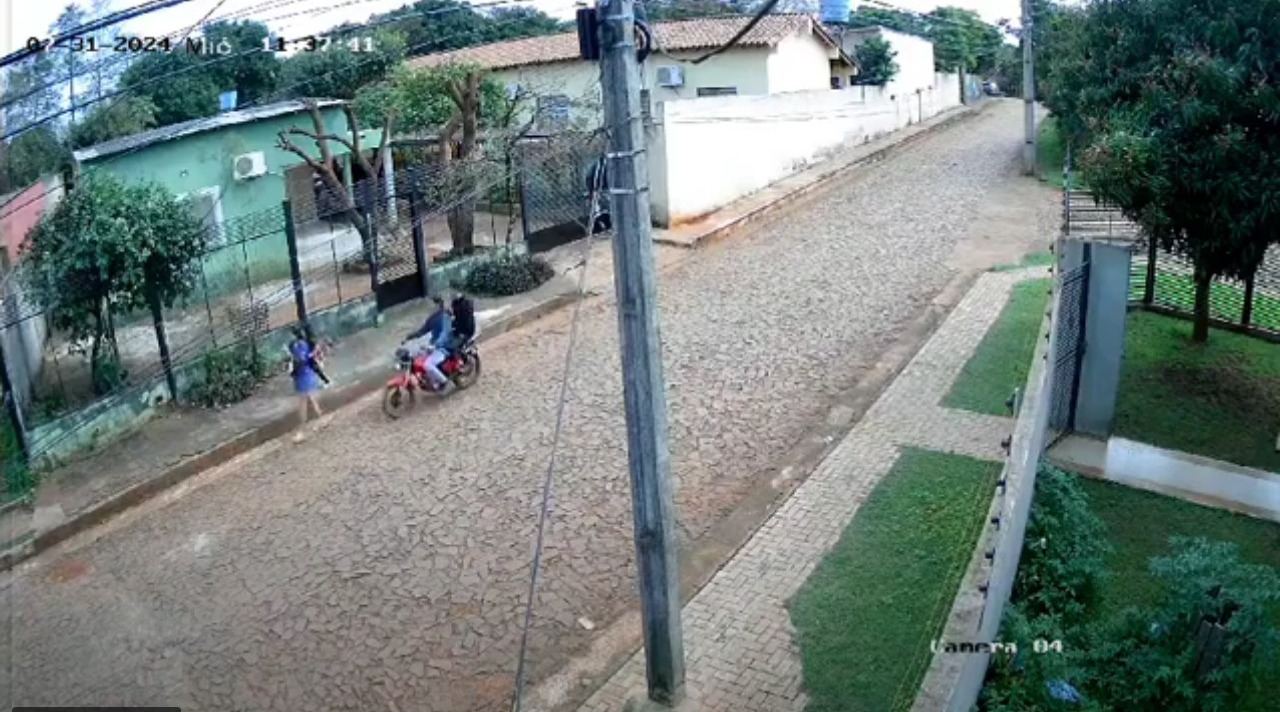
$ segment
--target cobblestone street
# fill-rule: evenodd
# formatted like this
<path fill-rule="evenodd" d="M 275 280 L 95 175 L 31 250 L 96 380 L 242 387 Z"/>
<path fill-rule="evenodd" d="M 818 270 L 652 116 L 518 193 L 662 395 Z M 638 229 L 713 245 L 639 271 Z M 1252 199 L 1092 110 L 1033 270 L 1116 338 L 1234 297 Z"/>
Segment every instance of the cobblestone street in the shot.
<path fill-rule="evenodd" d="M 62 549 L 55 549 L 0 580 L 0 606 L 8 622 L 0 636 L 0 705 L 174 705 L 186 710 L 414 710 L 464 712 L 504 708 L 510 697 L 543 475 L 547 464 L 571 309 L 485 342 L 485 372 L 477 386 L 392 423 L 370 398 L 337 413 L 305 445 L 272 445 Z M 1002 102 L 901 148 L 766 223 L 693 252 L 662 247 L 659 284 L 674 466 L 682 541 L 697 540 L 775 470 L 777 459 L 825 415 L 836 393 L 857 382 L 897 334 L 953 278 L 965 259 L 956 252 L 985 206 L 1013 203 L 1022 128 L 1021 104 Z M 636 604 L 616 319 L 610 287 L 583 305 L 530 652 L 535 679 L 552 671 L 603 626 Z M 864 474 L 887 468 L 910 429 L 890 439 L 876 410 L 859 427 L 868 446 L 839 449 Z M 832 486 L 864 495 L 874 476 L 821 477 L 815 495 L 786 505 L 801 508 Z M 850 495 L 835 502 L 810 545 L 819 546 L 854 504 Z M 718 626 L 725 616 L 755 616 L 756 609 L 712 612 L 694 607 L 687 626 Z M 751 577 L 740 567 L 720 574 L 699 600 Z M 793 709 L 794 689 L 761 687 L 786 699 L 786 706 L 745 704 L 733 709 Z M 604 285 L 609 261 L 592 259 L 589 284 Z M 1024 222 L 1012 247 L 1028 248 L 1037 228 Z M 808 560 L 798 556 L 788 570 L 800 582 Z M 1006 289 L 1017 273 L 996 276 L 994 289 Z M 776 605 L 764 593 L 751 606 Z M 691 676 L 699 663 L 691 644 Z M 986 447 L 986 430 L 972 447 Z"/>

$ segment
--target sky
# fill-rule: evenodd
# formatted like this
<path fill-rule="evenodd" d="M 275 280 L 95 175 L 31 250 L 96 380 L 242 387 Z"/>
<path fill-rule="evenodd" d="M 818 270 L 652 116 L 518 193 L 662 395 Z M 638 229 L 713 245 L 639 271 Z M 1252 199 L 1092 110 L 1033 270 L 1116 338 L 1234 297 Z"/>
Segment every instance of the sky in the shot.
<path fill-rule="evenodd" d="M 344 22 L 362 23 L 372 15 L 382 13 L 412 2 L 407 0 L 192 0 L 182 5 L 152 13 L 121 25 L 123 34 L 141 37 L 165 36 L 184 31 L 212 10 L 214 19 L 234 14 L 236 19 L 251 17 L 264 22 L 275 31 L 287 39 L 319 34 L 329 28 Z M 0 0 L 0 53 L 7 53 L 24 46 L 29 37 L 47 37 L 49 27 L 67 3 L 60 0 Z M 1019 0 L 949 0 L 939 3 L 928 0 L 885 0 L 876 6 L 890 5 L 917 12 L 927 12 L 942 4 L 971 9 L 992 23 L 1004 18 L 1016 18 L 1019 11 Z M 529 0 L 518 2 L 511 3 L 536 7 L 553 16 L 571 19 L 575 0 Z M 111 0 L 110 10 L 121 10 L 141 4 L 142 0 Z"/>

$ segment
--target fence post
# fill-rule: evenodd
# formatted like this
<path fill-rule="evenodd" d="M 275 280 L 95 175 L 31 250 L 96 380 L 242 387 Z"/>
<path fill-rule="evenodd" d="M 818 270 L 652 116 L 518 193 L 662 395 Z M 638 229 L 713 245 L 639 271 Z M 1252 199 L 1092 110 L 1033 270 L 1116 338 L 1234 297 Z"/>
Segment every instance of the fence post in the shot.
<path fill-rule="evenodd" d="M 421 223 L 422 214 L 420 202 L 421 195 L 420 191 L 419 174 L 416 167 L 410 167 L 407 176 L 409 183 L 409 213 L 415 261 L 419 275 L 424 298 L 430 296 L 429 262 L 427 248 L 425 241 L 425 231 Z"/>
<path fill-rule="evenodd" d="M 1248 327 L 1251 326 L 1254 297 L 1255 282 L 1256 274 L 1251 274 L 1245 281 L 1245 286 L 1241 319 L 1242 326 Z"/>
<path fill-rule="evenodd" d="M 1146 282 L 1144 286 L 1144 291 L 1143 302 L 1145 306 L 1151 306 L 1154 301 L 1157 273 L 1157 268 L 1158 245 L 1155 239 L 1148 237 L 1148 261 L 1146 269 Z"/>
<path fill-rule="evenodd" d="M 170 396 L 171 402 L 177 402 L 179 395 L 164 323 L 162 306 L 159 295 L 149 279 L 147 283 L 148 300 L 152 314 L 156 338 Z"/>
<path fill-rule="evenodd" d="M 302 279 L 297 238 L 290 200 L 286 199 L 282 204 L 285 231 L 292 285 L 294 294 L 297 318 L 304 325 L 308 323 L 308 314 L 305 293 L 305 286 Z"/>
<path fill-rule="evenodd" d="M 530 238 L 529 225 L 529 209 L 528 198 L 526 189 L 527 181 L 527 176 L 524 163 L 521 156 L 517 155 L 515 160 L 516 166 L 516 188 L 519 194 L 520 217 L 522 234 L 522 240 L 527 244 Z"/>
<path fill-rule="evenodd" d="M 2 343 L 0 345 L 0 388 L 3 388 L 4 406 L 13 424 L 21 455 L 24 459 L 30 457 L 29 446 L 27 439 L 26 425 L 22 414 L 21 407 L 14 389 L 8 371 L 7 360 Z"/>
<path fill-rule="evenodd" d="M 377 217 L 376 194 L 372 180 L 367 180 L 362 183 L 362 192 L 365 197 L 361 210 L 369 235 L 368 256 L 369 260 L 371 289 L 377 301 L 379 277 L 379 264 L 380 258 L 378 246 Z"/>

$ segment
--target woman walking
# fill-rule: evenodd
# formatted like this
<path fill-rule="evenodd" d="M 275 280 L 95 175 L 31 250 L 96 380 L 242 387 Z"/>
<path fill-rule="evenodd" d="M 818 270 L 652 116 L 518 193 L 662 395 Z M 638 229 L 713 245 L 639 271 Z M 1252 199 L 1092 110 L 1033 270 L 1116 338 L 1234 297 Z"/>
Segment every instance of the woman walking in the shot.
<path fill-rule="evenodd" d="M 300 328 L 295 328 L 293 333 L 295 338 L 289 349 L 292 362 L 292 376 L 295 390 L 299 398 L 299 425 L 293 439 L 299 443 L 305 440 L 305 426 L 307 422 L 309 409 L 314 409 L 317 419 L 323 415 L 315 394 L 321 388 L 321 380 L 315 368 L 316 355 L 305 332 Z"/>

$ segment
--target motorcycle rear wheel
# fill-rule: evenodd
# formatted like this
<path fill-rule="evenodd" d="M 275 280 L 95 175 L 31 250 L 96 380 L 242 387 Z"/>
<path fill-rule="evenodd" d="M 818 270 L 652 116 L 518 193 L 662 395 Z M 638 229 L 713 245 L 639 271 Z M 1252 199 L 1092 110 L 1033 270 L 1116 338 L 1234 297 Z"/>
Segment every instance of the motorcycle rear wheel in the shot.
<path fill-rule="evenodd" d="M 382 402 L 382 408 L 385 414 L 391 419 L 397 419 L 414 408 L 415 402 L 414 388 L 403 385 L 388 385 L 384 391 L 384 396 Z"/>
<path fill-rule="evenodd" d="M 472 354 L 465 357 L 452 379 L 459 390 L 467 388 L 475 383 L 479 379 L 481 371 L 481 362 L 478 354 Z"/>

